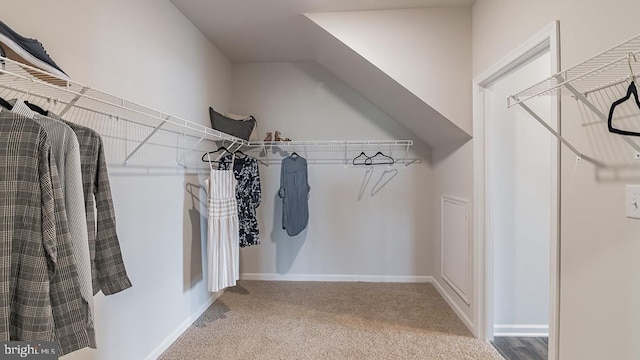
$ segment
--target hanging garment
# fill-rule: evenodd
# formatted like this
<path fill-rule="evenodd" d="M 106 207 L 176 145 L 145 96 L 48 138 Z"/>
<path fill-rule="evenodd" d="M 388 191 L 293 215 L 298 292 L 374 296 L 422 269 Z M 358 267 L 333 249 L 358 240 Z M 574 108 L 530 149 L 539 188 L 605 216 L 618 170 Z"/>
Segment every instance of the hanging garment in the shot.
<path fill-rule="evenodd" d="M 235 179 L 237 180 L 236 193 L 236 198 L 238 205 L 239 231 L 239 241 L 240 247 L 246 247 L 260 243 L 256 211 L 261 201 L 261 191 L 258 161 L 249 155 L 244 158 L 236 157 L 233 167 Z M 230 170 L 232 162 L 232 156 L 228 155 L 220 160 L 219 170 Z"/>
<path fill-rule="evenodd" d="M 89 243 L 93 290 L 94 295 L 101 291 L 106 295 L 118 293 L 132 286 L 126 271 L 116 230 L 115 213 L 113 205 L 107 168 L 102 139 L 98 133 L 91 129 L 71 122 L 65 121 L 49 111 L 46 116 L 65 122 L 75 133 L 79 143 L 84 197 Z"/>
<path fill-rule="evenodd" d="M 293 236 L 297 235 L 305 229 L 307 225 L 309 216 L 308 203 L 308 197 L 310 190 L 307 178 L 307 160 L 295 153 L 283 159 L 281 166 L 281 185 L 278 194 L 283 202 L 282 225 L 289 236 Z"/>
<path fill-rule="evenodd" d="M 210 162 L 210 177 L 205 182 L 208 198 L 208 233 L 207 248 L 208 270 L 208 291 L 215 292 L 231 286 L 235 286 L 239 276 L 239 228 L 238 211 L 236 197 L 236 180 L 232 170 L 216 170 Z M 234 157 L 232 157 L 231 166 L 233 168 Z"/>
<path fill-rule="evenodd" d="M 0 111 L 0 122 L 0 208 L 2 219 L 0 226 L 0 288 L 4 290 L 0 299 L 0 341 L 29 340 L 58 341 L 60 354 L 65 354 L 89 346 L 89 341 L 85 327 L 84 309 L 63 200 L 63 193 L 55 164 L 51 159 L 49 138 L 43 127 L 31 119 L 6 111 Z"/>
<path fill-rule="evenodd" d="M 12 100 L 8 102 L 13 105 L 11 111 L 32 119 L 42 126 L 47 133 L 51 146 L 51 156 L 55 162 L 63 192 L 66 214 L 73 251 L 74 258 L 80 284 L 80 289 L 85 306 L 84 313 L 87 323 L 86 328 L 90 343 L 89 347 L 96 348 L 95 329 L 93 318 L 93 297 L 90 255 L 82 180 L 79 145 L 75 134 L 71 128 L 60 121 L 45 117 L 32 111 L 23 101 Z"/>

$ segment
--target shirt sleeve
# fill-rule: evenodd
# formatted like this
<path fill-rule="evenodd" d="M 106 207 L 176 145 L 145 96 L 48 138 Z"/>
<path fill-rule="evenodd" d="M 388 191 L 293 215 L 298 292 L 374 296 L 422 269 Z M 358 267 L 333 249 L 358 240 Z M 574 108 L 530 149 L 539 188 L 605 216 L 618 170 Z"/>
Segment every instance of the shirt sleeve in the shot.
<path fill-rule="evenodd" d="M 80 286 L 80 290 L 85 307 L 86 329 L 89 336 L 90 344 L 90 348 L 96 348 L 95 328 L 93 318 L 93 295 L 90 252 L 85 207 L 79 148 L 78 142 L 74 135 L 69 138 L 65 144 L 65 179 L 63 184 L 69 229 Z"/>
<path fill-rule="evenodd" d="M 50 279 L 50 295 L 56 334 L 60 349 L 60 355 L 66 354 L 79 349 L 89 346 L 89 340 L 86 330 L 85 305 L 81 296 L 79 280 L 72 248 L 64 200 L 64 194 L 60 183 L 57 168 L 47 152 L 44 156 L 48 162 L 42 169 L 50 168 L 50 172 L 40 177 L 43 184 L 43 222 L 43 232 L 47 238 L 54 236 L 53 242 L 56 250 L 56 263 Z M 45 241 L 50 243 L 50 238 Z"/>
<path fill-rule="evenodd" d="M 97 216 L 97 231 L 95 246 L 95 266 L 100 289 L 106 295 L 117 293 L 133 286 L 126 271 L 116 230 L 115 212 L 113 204 L 107 167 L 102 144 L 102 140 L 98 137 L 98 152 L 97 167 L 94 193 L 96 202 Z"/>

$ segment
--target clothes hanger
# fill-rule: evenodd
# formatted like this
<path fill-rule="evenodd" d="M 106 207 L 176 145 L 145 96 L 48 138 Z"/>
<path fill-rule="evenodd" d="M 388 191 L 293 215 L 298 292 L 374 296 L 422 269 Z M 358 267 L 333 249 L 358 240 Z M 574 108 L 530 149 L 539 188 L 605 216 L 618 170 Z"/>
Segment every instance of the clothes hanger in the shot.
<path fill-rule="evenodd" d="M 18 97 L 8 101 L 9 104 L 13 104 L 11 111 L 19 114 L 27 118 L 34 119 L 41 115 L 30 109 L 26 104 L 26 99 L 22 97 Z M 25 95 L 29 97 L 29 92 Z"/>
<path fill-rule="evenodd" d="M 13 106 L 8 102 L 5 99 L 1 98 L 0 99 L 0 106 L 8 110 L 11 110 Z"/>
<path fill-rule="evenodd" d="M 365 174 L 361 186 L 358 197 L 358 201 L 360 201 L 370 180 L 372 177 L 374 171 L 374 167 L 369 167 L 365 172 Z"/>
<path fill-rule="evenodd" d="M 235 153 L 237 157 L 238 155 L 239 154 L 241 155 L 244 160 L 248 155 L 243 152 L 239 149 L 238 149 L 234 151 L 234 155 Z"/>
<path fill-rule="evenodd" d="M 618 129 L 613 127 L 612 121 L 614 112 L 616 107 L 621 104 L 627 101 L 633 95 L 635 102 L 640 110 L 640 101 L 638 97 L 638 93 L 635 84 L 635 78 L 636 78 L 631 65 L 631 56 L 637 63 L 637 60 L 634 53 L 629 53 L 628 57 L 628 61 L 629 67 L 631 74 L 631 82 L 628 87 L 626 95 L 622 98 L 614 102 L 611 106 L 608 117 L 608 126 L 609 132 L 618 134 L 623 135 L 636 136 L 640 136 L 640 132 L 636 132 Z"/>
<path fill-rule="evenodd" d="M 386 169 L 381 175 L 377 182 L 373 186 L 371 192 L 371 196 L 374 196 L 383 188 L 394 178 L 396 177 L 398 173 L 398 169 Z M 383 180 L 387 174 L 392 174 L 388 178 L 383 181 Z"/>
<path fill-rule="evenodd" d="M 229 149 L 224 146 L 221 146 L 216 150 L 208 152 L 203 154 L 202 159 L 203 162 L 207 162 L 208 164 L 209 160 L 207 159 L 204 158 L 210 154 L 216 153 L 222 150 L 230 154 L 233 154 Z"/>
<path fill-rule="evenodd" d="M 243 156 L 241 159 L 246 159 L 249 155 L 246 154 L 239 149 L 237 150 L 233 153 L 237 155 L 236 156 L 239 154 Z M 253 157 L 257 162 L 266 166 L 267 167 L 269 167 L 269 164 L 257 158 Z"/>
<path fill-rule="evenodd" d="M 355 165 L 369 165 L 371 164 L 367 164 L 367 160 L 370 158 L 363 152 L 362 151 L 359 155 L 352 160 L 352 164 Z M 359 161 L 362 160 L 361 162 Z"/>
<path fill-rule="evenodd" d="M 297 154 L 298 153 L 294 151 L 294 152 L 289 155 L 290 157 L 294 158 L 301 157 Z"/>
<path fill-rule="evenodd" d="M 36 112 L 44 116 L 47 116 L 47 111 L 46 111 L 40 107 L 25 100 L 24 102 L 31 110 Z"/>
<path fill-rule="evenodd" d="M 376 154 L 368 158 L 369 162 L 368 165 L 379 165 L 386 164 L 390 165 L 395 163 L 395 160 L 391 157 L 382 153 L 383 152 L 379 151 Z M 374 160 L 380 160 L 383 162 L 375 162 L 374 164 Z M 376 157 L 382 157 L 377 159 L 376 158 Z"/>

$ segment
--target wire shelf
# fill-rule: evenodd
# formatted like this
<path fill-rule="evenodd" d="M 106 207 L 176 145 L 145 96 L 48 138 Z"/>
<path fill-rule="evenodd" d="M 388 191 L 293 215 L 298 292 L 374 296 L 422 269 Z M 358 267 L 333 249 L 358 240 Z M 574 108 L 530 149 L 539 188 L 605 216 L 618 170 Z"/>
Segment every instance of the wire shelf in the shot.
<path fill-rule="evenodd" d="M 78 83 L 55 76 L 33 67 L 0 56 L 0 97 L 7 99 L 17 98 L 37 105 L 58 115 L 66 120 L 90 127 L 100 133 L 106 145 L 107 156 L 112 162 L 125 164 L 184 165 L 191 151 L 200 152 L 210 148 L 213 141 L 224 140 L 246 145 L 246 141 L 196 123 L 139 104 Z"/>
<path fill-rule="evenodd" d="M 281 161 L 282 157 L 294 152 L 305 154 L 312 163 L 343 163 L 363 152 L 371 152 L 373 156 L 377 150 L 394 157 L 398 163 L 413 163 L 421 160 L 408 157 L 412 140 L 305 141 L 279 142 L 249 142 L 196 123 L 174 116 L 69 80 L 57 77 L 34 67 L 20 63 L 0 56 L 0 97 L 8 100 L 15 98 L 28 101 L 69 121 L 86 126 L 98 132 L 104 140 L 106 158 L 110 164 L 121 164 L 133 167 L 139 166 L 168 167 L 177 166 L 202 168 L 201 155 L 223 144 L 229 148 L 240 149 L 255 156 L 265 163 Z"/>
<path fill-rule="evenodd" d="M 409 165 L 407 164 L 422 162 L 411 154 L 410 148 L 413 144 L 413 140 L 336 140 L 334 141 L 287 141 L 275 142 L 253 141 L 248 143 L 242 151 L 252 155 L 264 162 L 271 163 L 279 163 L 285 157 L 295 152 L 312 163 L 340 164 L 349 165 L 354 158 L 363 153 L 368 156 L 373 156 L 379 151 L 393 158 L 395 163 Z"/>
<path fill-rule="evenodd" d="M 608 125 L 609 112 L 613 102 L 625 96 L 630 81 L 640 74 L 640 63 L 636 63 L 635 58 L 640 59 L 640 34 L 582 62 L 564 71 L 558 73 L 542 81 L 507 98 L 508 107 L 518 105 L 527 112 L 572 151 L 578 156 L 578 161 L 583 159 L 592 163 L 599 169 L 624 169 L 637 166 L 640 158 L 640 141 L 638 137 L 620 135 L 609 132 Z M 563 129 L 572 129 L 561 135 L 548 125 L 545 120 L 528 106 L 526 102 L 541 95 L 571 95 L 577 106 L 577 116 L 582 122 L 575 121 L 563 124 Z M 612 125 L 630 131 L 640 132 L 640 112 L 631 100 L 616 108 L 612 116 Z"/>
<path fill-rule="evenodd" d="M 508 106 L 510 107 L 538 96 L 545 95 L 553 95 L 558 93 L 560 89 L 570 89 L 570 91 L 562 91 L 561 94 L 568 95 L 575 95 L 573 90 L 584 95 L 605 89 L 615 85 L 628 82 L 631 78 L 631 71 L 629 67 L 629 54 L 633 54 L 640 60 L 640 34 L 572 67 L 556 74 L 528 88 L 508 97 Z M 635 76 L 640 75 L 640 63 L 631 62 Z"/>

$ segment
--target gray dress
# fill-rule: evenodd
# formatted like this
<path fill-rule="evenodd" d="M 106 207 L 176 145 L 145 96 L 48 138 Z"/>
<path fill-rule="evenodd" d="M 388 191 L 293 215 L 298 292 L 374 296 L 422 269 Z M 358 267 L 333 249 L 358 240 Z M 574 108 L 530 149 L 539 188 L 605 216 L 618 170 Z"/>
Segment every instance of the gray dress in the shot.
<path fill-rule="evenodd" d="M 303 158 L 294 153 L 294 155 L 286 157 L 282 162 L 281 169 L 281 185 L 278 194 L 282 199 L 283 203 L 282 224 L 288 235 L 293 236 L 297 235 L 306 228 L 309 216 L 308 203 L 308 199 L 310 188 L 308 184 L 307 171 L 307 161 Z"/>

